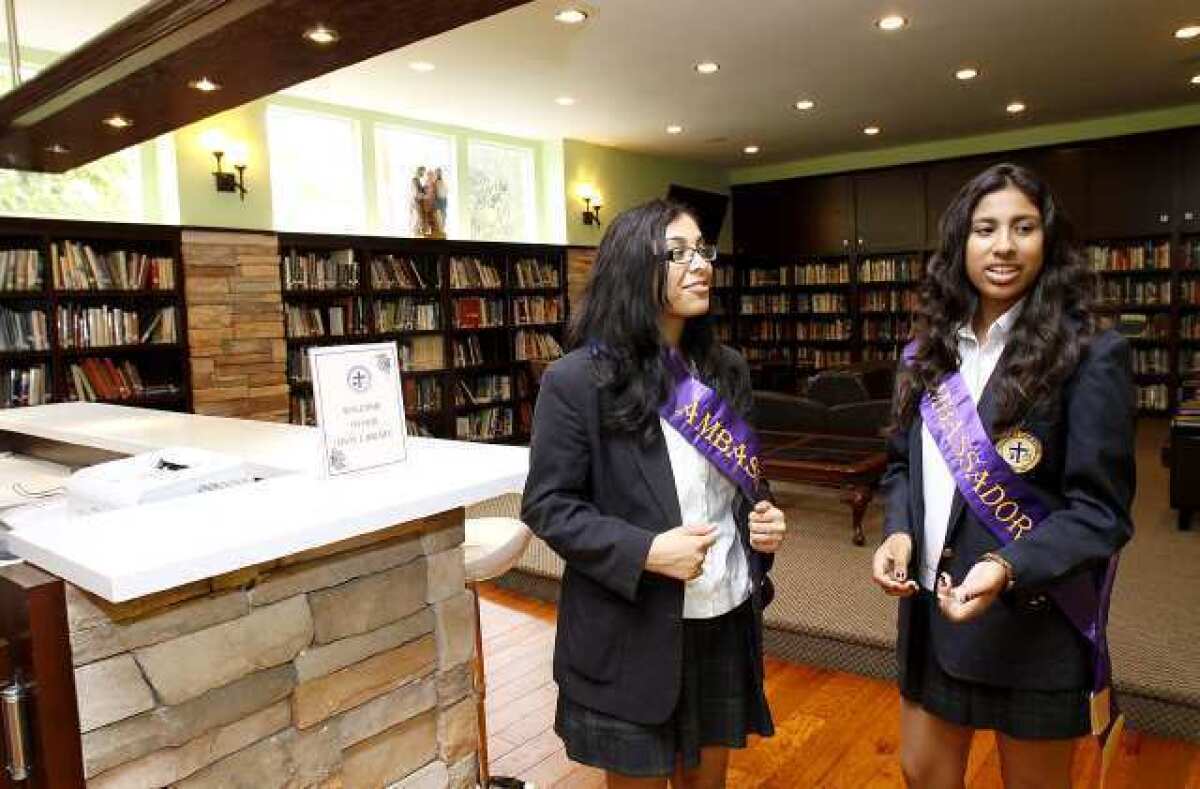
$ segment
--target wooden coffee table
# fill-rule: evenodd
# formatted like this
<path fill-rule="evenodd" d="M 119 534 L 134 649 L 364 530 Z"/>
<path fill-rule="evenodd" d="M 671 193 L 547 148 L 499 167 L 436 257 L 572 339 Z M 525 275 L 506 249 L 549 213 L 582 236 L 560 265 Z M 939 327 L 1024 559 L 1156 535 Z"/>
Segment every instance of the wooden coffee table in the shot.
<path fill-rule="evenodd" d="M 862 523 L 866 508 L 887 463 L 886 447 L 882 439 L 785 432 L 759 432 L 764 473 L 768 479 L 809 484 L 842 490 L 845 494 L 843 501 L 851 506 L 854 545 L 865 545 Z"/>

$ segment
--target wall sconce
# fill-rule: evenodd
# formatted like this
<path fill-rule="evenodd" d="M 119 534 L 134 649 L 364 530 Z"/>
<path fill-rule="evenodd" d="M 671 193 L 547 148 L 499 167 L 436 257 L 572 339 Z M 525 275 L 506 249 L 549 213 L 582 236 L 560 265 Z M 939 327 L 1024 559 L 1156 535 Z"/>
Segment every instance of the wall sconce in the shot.
<path fill-rule="evenodd" d="M 202 136 L 202 144 L 214 157 L 217 169 L 212 174 L 214 178 L 216 191 L 226 193 L 238 193 L 243 202 L 247 193 L 244 178 L 248 155 L 246 146 L 241 143 L 230 143 L 219 130 L 211 130 Z M 223 171 L 223 160 L 227 153 L 236 173 Z"/>
<path fill-rule="evenodd" d="M 593 187 L 589 184 L 583 184 L 578 187 L 578 195 L 584 202 L 585 208 L 582 214 L 582 220 L 585 225 L 601 225 L 600 214 L 600 210 L 604 204 L 601 195 L 595 191 Z"/>

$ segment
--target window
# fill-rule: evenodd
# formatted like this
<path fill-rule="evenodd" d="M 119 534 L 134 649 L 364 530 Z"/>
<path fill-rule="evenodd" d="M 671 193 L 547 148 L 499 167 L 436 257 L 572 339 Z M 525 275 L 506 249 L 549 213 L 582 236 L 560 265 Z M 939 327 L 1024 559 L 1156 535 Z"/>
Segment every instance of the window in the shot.
<path fill-rule="evenodd" d="M 435 202 L 435 209 L 440 216 L 442 228 L 448 236 L 456 236 L 458 224 L 456 149 L 455 138 L 451 136 L 379 124 L 375 127 L 377 190 L 380 223 L 385 231 L 412 236 L 421 236 L 422 209 L 415 197 L 417 179 L 420 168 L 424 168 L 421 178 L 431 178 Z M 441 180 L 436 179 L 440 170 Z"/>
<path fill-rule="evenodd" d="M 533 153 L 531 149 L 473 141 L 468 145 L 469 188 L 467 213 L 471 238 L 482 240 L 511 241 L 534 241 L 536 234 L 536 193 Z"/>
<path fill-rule="evenodd" d="M 272 105 L 268 108 L 267 127 L 275 226 L 279 229 L 334 232 L 359 231 L 365 226 L 365 200 L 359 127 L 353 119 Z"/>
<path fill-rule="evenodd" d="M 0 170 L 0 214 L 51 217 L 140 221 L 144 218 L 142 160 L 140 147 L 132 147 L 62 174 L 53 174 L 7 170 Z"/>

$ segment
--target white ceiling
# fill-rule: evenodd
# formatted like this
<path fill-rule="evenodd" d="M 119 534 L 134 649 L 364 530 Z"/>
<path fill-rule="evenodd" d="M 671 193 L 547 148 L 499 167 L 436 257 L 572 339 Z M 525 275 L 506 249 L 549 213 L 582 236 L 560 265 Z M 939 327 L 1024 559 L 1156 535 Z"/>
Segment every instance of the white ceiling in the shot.
<path fill-rule="evenodd" d="M 1200 39 L 1176 41 L 1172 31 L 1185 24 L 1200 24 L 1200 5 L 1194 0 L 664 0 L 592 0 L 587 23 L 573 28 L 553 22 L 553 13 L 570 0 L 539 0 L 292 88 L 294 95 L 405 116 L 527 137 L 581 139 L 643 152 L 701 159 L 727 165 L 769 162 L 1200 102 L 1200 88 L 1188 83 L 1200 70 Z M 57 49 L 77 44 L 143 3 L 139 0 L 18 0 L 23 40 L 34 46 Z M 910 17 L 910 26 L 888 35 L 873 27 L 873 19 L 892 11 Z M 963 63 L 980 67 L 983 76 L 967 84 L 956 81 L 952 73 Z M 722 64 L 719 74 L 705 78 L 692 71 L 693 63 L 712 59 Z M 1010 118 L 1003 109 L 1015 97 L 1030 105 L 1025 115 Z M 423 75 L 407 67 L 414 60 L 433 62 L 437 70 Z M 791 105 L 806 96 L 818 102 L 815 110 L 802 114 Z M 761 144 L 763 153 L 751 159 L 739 153 L 747 143 Z M 874 122 L 884 129 L 878 137 L 866 138 L 860 128 Z M 574 107 L 560 107 L 553 100 L 562 94 L 576 98 Z M 665 125 L 683 123 L 684 135 L 667 136 Z"/>

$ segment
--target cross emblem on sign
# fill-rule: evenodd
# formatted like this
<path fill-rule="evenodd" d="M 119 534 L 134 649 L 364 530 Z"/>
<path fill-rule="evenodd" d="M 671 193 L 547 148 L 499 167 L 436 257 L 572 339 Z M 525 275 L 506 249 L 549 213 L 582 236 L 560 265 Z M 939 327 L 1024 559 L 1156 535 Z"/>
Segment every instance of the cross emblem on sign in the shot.
<path fill-rule="evenodd" d="M 366 391 L 370 386 L 371 377 L 369 372 L 364 368 L 360 366 L 354 368 L 349 372 L 347 380 L 351 388 L 355 391 L 361 393 Z"/>
<path fill-rule="evenodd" d="M 1017 441 L 1010 445 L 1009 450 L 1010 456 L 1014 464 L 1021 464 L 1025 455 L 1030 451 L 1023 442 Z"/>

